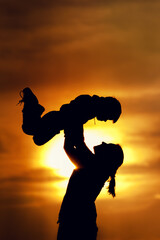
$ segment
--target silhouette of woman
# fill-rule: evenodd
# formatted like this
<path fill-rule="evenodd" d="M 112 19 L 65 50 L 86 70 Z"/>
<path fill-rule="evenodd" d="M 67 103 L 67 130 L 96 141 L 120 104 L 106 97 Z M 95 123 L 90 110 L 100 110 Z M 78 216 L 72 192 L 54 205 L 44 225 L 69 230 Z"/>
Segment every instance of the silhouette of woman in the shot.
<path fill-rule="evenodd" d="M 60 209 L 58 222 L 59 226 L 57 240 L 68 240 L 66 239 L 75 240 L 96 240 L 98 228 L 97 229 L 96 220 L 97 214 L 96 212 L 95 201 L 106 181 L 111 178 L 109 186 L 109 192 L 115 198 L 115 175 L 117 170 L 123 162 L 123 153 L 122 148 L 118 145 L 102 143 L 102 144 L 94 147 L 95 154 L 92 153 L 85 144 L 86 143 L 77 146 L 74 142 L 75 132 L 72 139 L 72 132 L 67 130 L 65 133 L 65 139 L 64 148 L 71 161 L 78 167 L 74 170 L 70 178 L 66 192 Z"/>

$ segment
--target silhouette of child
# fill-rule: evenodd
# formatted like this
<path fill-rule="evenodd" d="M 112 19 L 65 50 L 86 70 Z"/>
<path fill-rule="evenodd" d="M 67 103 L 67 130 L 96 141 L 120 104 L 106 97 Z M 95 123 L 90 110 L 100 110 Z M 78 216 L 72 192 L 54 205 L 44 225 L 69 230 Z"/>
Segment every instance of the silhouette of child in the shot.
<path fill-rule="evenodd" d="M 53 111 L 49 112 L 43 116 L 42 115 L 44 111 L 44 107 L 40 105 L 37 98 L 33 93 L 29 87 L 23 89 L 20 93 L 21 99 L 18 103 L 25 103 L 22 111 L 23 115 L 23 121 L 22 128 L 25 133 L 33 136 L 33 139 L 36 145 L 43 145 L 62 130 L 65 129 L 75 129 L 77 141 L 83 142 L 83 136 L 82 132 L 84 123 L 93 118 L 97 117 L 98 120 L 102 121 L 113 120 L 114 124 L 117 121 L 121 113 L 121 106 L 118 100 L 112 97 L 100 97 L 96 95 L 91 96 L 89 95 L 81 95 L 76 98 L 69 103 L 62 105 L 59 111 Z M 77 137 L 77 129 L 81 129 L 79 137 Z"/>
<path fill-rule="evenodd" d="M 117 170 L 123 162 L 123 153 L 122 148 L 118 145 L 102 143 L 101 145 L 94 147 L 95 155 L 88 149 L 86 145 L 76 147 L 74 143 L 72 145 L 72 140 L 70 140 L 70 135 L 65 132 L 65 139 L 64 148 L 71 161 L 78 167 L 74 170 L 70 178 L 66 192 L 61 207 L 58 220 L 59 226 L 57 240 L 68 240 L 66 239 L 74 240 L 72 239 L 81 240 L 96 240 L 97 233 L 98 229 L 96 224 L 96 220 L 97 214 L 96 212 L 95 201 L 106 181 L 111 178 L 109 186 L 109 192 L 114 198 L 115 194 L 115 175 Z"/>

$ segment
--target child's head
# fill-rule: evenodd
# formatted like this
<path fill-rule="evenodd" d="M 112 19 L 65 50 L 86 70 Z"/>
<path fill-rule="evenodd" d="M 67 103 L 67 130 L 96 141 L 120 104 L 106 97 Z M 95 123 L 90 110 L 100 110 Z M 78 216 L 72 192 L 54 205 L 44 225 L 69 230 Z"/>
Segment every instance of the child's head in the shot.
<path fill-rule="evenodd" d="M 115 98 L 111 97 L 100 97 L 99 100 L 99 104 L 97 106 L 97 119 L 102 121 L 113 120 L 114 123 L 118 120 L 120 116 L 122 111 L 120 102 Z"/>
<path fill-rule="evenodd" d="M 103 142 L 102 144 L 94 147 L 95 154 L 96 158 L 96 164 L 98 168 L 99 168 L 103 177 L 107 180 L 109 176 L 111 179 L 109 186 L 109 193 L 111 193 L 114 198 L 115 194 L 115 175 L 118 168 L 122 165 L 124 156 L 123 151 L 120 145 L 116 144 L 110 144 L 112 143 L 107 144 Z"/>

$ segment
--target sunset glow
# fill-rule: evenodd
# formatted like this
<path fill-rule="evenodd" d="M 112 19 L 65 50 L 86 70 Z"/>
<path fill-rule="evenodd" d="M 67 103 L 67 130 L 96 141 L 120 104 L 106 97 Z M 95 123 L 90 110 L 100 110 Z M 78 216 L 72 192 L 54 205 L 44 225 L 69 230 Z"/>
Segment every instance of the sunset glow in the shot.
<path fill-rule="evenodd" d="M 71 173 L 75 167 L 71 162 L 67 156 L 63 148 L 64 140 L 63 133 L 62 133 L 57 136 L 56 136 L 54 140 L 46 144 L 46 146 L 42 147 L 39 152 L 40 161 L 42 166 L 51 168 L 55 169 L 60 176 L 64 177 L 68 177 L 72 174 Z M 94 152 L 93 147 L 100 144 L 104 141 L 107 143 L 111 143 L 116 142 L 117 139 L 120 139 L 118 131 L 114 131 L 115 138 L 111 136 L 111 132 L 110 134 L 106 134 L 102 127 L 98 127 L 94 130 L 94 126 L 89 128 L 86 127 L 84 133 L 85 137 L 85 141 L 92 152 Z M 133 154 L 130 154 L 130 160 L 132 155 Z M 127 153 L 127 157 L 129 155 L 128 151 Z"/>
<path fill-rule="evenodd" d="M 71 162 L 65 153 L 63 146 L 64 142 L 63 131 L 61 134 L 57 135 L 55 139 L 46 144 L 46 146 L 42 147 L 39 152 L 40 165 L 46 168 L 50 168 L 54 170 L 54 173 L 63 178 L 67 178 L 65 180 L 59 181 L 52 183 L 57 189 L 57 197 L 62 198 L 65 192 L 68 182 L 68 180 L 72 172 L 75 167 Z M 93 153 L 93 147 L 100 144 L 104 141 L 107 143 L 123 144 L 124 160 L 125 165 L 140 164 L 137 161 L 137 157 L 135 153 L 132 148 L 128 147 L 123 143 L 120 129 L 116 128 L 116 123 L 115 126 L 112 122 L 102 123 L 96 120 L 96 124 L 97 125 L 93 124 L 93 119 L 86 124 L 84 132 L 85 137 L 85 141 Z M 121 175 L 117 175 L 117 192 L 121 194 L 121 196 L 126 196 L 126 192 L 128 197 L 131 193 L 132 188 L 136 186 L 136 183 L 128 181 L 128 177 L 126 178 Z M 107 190 L 108 184 L 107 181 L 99 197 L 101 199 L 107 198 Z"/>
<path fill-rule="evenodd" d="M 133 1 L 98 1 L 80 0 L 40 1 L 1 0 L 0 7 L 0 27 L 1 31 L 0 48 L 0 100 L 1 104 L 0 127 L 0 240 L 55 240 L 58 227 L 57 223 L 58 213 L 66 190 L 67 184 L 74 167 L 66 155 L 63 148 L 64 140 L 63 130 L 47 143 L 42 146 L 35 145 L 31 136 L 24 134 L 22 130 L 22 114 L 23 104 L 16 105 L 20 99 L 19 92 L 26 87 L 30 87 L 45 110 L 44 114 L 54 110 L 58 111 L 63 104 L 68 103 L 79 95 L 85 94 L 103 96 L 112 96 L 118 99 L 122 106 L 122 114 L 114 125 L 112 121 L 100 122 L 95 118 L 84 124 L 84 134 L 86 143 L 92 152 L 94 146 L 103 142 L 120 144 L 124 152 L 124 164 L 118 169 L 116 177 L 116 195 L 114 199 L 107 193 L 108 181 L 105 185 L 96 201 L 97 211 L 97 220 L 99 229 L 97 240 L 160 240 L 159 224 L 160 220 L 160 180 L 159 176 L 160 170 L 160 66 L 160 33 L 159 29 L 160 21 L 160 1 Z"/>
<path fill-rule="evenodd" d="M 63 144 L 64 140 L 62 136 L 62 135 L 56 137 L 58 138 L 53 142 L 55 143 L 48 143 L 46 147 L 45 146 L 41 152 L 40 150 L 40 152 L 41 165 L 44 167 L 51 168 L 55 170 L 60 176 L 69 178 L 72 172 L 75 167 L 69 160 L 65 153 L 63 149 Z"/>

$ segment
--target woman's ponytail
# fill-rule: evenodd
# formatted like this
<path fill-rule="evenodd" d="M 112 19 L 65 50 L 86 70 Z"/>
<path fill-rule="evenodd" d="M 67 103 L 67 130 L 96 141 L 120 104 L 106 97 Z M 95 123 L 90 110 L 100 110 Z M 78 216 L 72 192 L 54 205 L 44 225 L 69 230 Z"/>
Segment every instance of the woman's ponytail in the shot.
<path fill-rule="evenodd" d="M 109 184 L 108 190 L 109 194 L 111 194 L 114 198 L 115 196 L 115 176 L 116 175 L 112 176 L 111 177 Z"/>
<path fill-rule="evenodd" d="M 97 166 L 100 166 L 101 171 L 102 175 L 107 182 L 108 177 L 109 175 L 109 182 L 108 193 L 115 197 L 115 176 L 118 169 L 122 164 L 123 163 L 124 155 L 123 151 L 120 145 L 116 144 L 116 145 L 111 143 L 107 144 L 103 142 L 101 143 L 103 144 L 94 147 L 95 154 L 97 162 Z"/>

